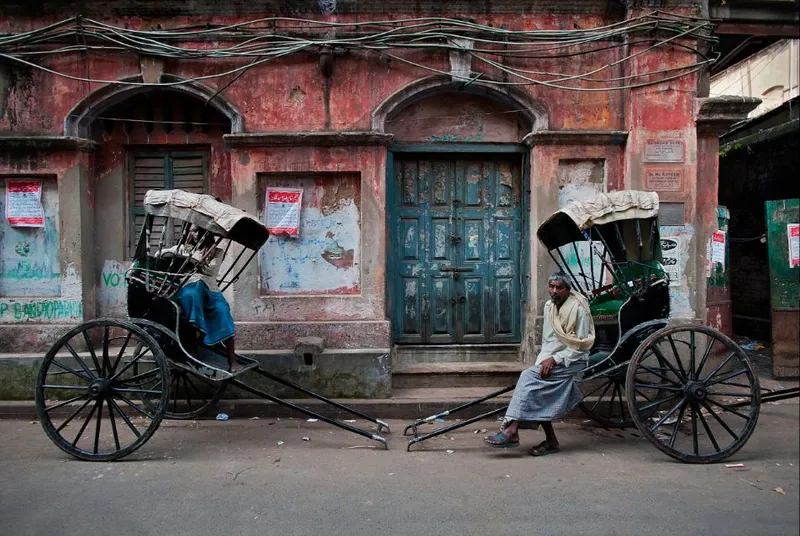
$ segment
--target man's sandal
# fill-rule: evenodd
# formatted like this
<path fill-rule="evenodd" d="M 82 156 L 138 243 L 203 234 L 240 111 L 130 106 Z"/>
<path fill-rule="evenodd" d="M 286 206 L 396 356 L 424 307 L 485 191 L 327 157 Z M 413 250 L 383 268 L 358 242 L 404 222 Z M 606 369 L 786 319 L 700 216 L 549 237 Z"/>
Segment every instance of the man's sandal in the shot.
<path fill-rule="evenodd" d="M 540 456 L 544 456 L 550 454 L 558 453 L 561 449 L 556 445 L 552 445 L 546 440 L 532 448 L 529 452 L 530 455 L 536 457 Z"/>
<path fill-rule="evenodd" d="M 519 439 L 513 439 L 506 437 L 502 431 L 501 431 L 494 435 L 484 438 L 485 443 L 490 446 L 494 448 L 510 448 L 519 447 Z"/>

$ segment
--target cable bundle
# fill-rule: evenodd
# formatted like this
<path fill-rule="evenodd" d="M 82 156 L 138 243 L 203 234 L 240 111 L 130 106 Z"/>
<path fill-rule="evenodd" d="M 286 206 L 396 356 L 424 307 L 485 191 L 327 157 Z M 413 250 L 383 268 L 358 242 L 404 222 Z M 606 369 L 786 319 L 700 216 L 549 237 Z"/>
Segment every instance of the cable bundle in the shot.
<path fill-rule="evenodd" d="M 65 78 L 89 82 L 168 86 L 240 74 L 258 65 L 286 56 L 325 47 L 336 52 L 359 51 L 375 54 L 436 73 L 450 74 L 402 56 L 404 50 L 424 50 L 436 52 L 458 51 L 472 56 L 474 63 L 502 72 L 502 80 L 482 79 L 483 83 L 499 85 L 539 85 L 575 91 L 603 91 L 636 88 L 665 82 L 698 71 L 717 59 L 699 49 L 712 49 L 717 40 L 713 35 L 714 23 L 709 20 L 678 16 L 658 11 L 613 24 L 589 29 L 557 30 L 509 30 L 457 19 L 434 17 L 349 23 L 342 23 L 282 17 L 264 18 L 230 25 L 177 27 L 172 29 L 136 30 L 115 26 L 79 16 L 34 30 L 0 36 L 0 57 Z M 191 79 L 153 84 L 142 82 L 92 79 L 58 71 L 46 65 L 48 57 L 69 54 L 110 53 L 141 54 L 177 60 L 221 59 L 241 61 L 241 65 Z M 686 62 L 671 67 L 621 76 L 603 74 L 653 49 L 681 48 L 689 52 Z M 527 65 L 533 60 L 544 61 L 593 55 L 619 48 L 618 58 L 584 72 L 567 73 L 522 69 L 519 64 Z M 471 39 L 474 48 L 462 49 L 454 40 Z M 485 74 L 476 70 L 475 80 Z"/>

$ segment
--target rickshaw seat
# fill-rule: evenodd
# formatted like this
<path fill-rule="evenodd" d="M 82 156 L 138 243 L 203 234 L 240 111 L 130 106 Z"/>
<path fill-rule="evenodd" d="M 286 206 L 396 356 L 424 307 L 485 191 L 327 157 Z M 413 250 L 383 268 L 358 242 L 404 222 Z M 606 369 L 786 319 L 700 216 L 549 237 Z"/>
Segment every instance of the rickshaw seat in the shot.
<path fill-rule="evenodd" d="M 628 298 L 624 296 L 618 299 L 609 295 L 604 295 L 593 300 L 590 304 L 590 309 L 592 316 L 595 320 L 604 320 L 608 317 L 614 318 L 615 320 L 620 309 L 627 299 Z"/>

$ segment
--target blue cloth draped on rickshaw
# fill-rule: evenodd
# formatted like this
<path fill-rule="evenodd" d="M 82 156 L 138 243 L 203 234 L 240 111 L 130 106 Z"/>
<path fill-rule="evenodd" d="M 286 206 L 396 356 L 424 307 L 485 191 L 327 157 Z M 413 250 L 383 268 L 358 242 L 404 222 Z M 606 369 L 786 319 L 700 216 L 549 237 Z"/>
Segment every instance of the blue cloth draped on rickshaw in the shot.
<path fill-rule="evenodd" d="M 227 301 L 221 292 L 210 290 L 204 281 L 195 281 L 183 287 L 178 293 L 176 298 L 186 319 L 196 328 L 204 334 L 204 344 L 209 346 L 220 343 L 234 335 L 234 321 Z"/>

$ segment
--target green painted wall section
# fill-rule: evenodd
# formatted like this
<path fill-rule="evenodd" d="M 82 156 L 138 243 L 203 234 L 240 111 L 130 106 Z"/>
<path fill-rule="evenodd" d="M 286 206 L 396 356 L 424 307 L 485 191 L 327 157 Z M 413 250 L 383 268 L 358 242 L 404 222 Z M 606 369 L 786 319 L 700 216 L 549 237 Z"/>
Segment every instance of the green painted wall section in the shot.
<path fill-rule="evenodd" d="M 724 264 L 717 262 L 711 264 L 710 275 L 707 279 L 707 283 L 708 287 L 715 287 L 726 288 L 729 284 L 730 258 L 730 250 L 728 232 L 730 217 L 729 210 L 723 206 L 718 206 L 718 223 L 719 231 L 724 232 L 726 237 L 725 246 L 725 260 Z M 708 262 L 712 262 L 710 258 Z"/>
<path fill-rule="evenodd" d="M 800 309 L 800 266 L 790 267 L 789 256 L 789 245 L 787 224 L 794 223 L 800 223 L 800 199 L 790 199 L 766 202 L 766 216 L 771 296 L 772 309 Z"/>

